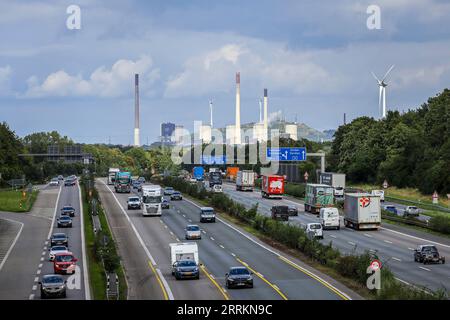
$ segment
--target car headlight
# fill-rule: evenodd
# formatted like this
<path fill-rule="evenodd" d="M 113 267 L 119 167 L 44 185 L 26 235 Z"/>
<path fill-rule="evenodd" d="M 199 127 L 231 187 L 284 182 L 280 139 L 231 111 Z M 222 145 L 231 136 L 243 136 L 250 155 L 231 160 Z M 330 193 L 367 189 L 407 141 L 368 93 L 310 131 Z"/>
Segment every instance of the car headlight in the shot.
<path fill-rule="evenodd" d="M 66 286 L 63 285 L 59 286 L 59 289 L 64 289 L 65 287 Z"/>
<path fill-rule="evenodd" d="M 233 282 L 234 280 L 235 279 L 229 278 L 228 277 L 228 281 Z"/>

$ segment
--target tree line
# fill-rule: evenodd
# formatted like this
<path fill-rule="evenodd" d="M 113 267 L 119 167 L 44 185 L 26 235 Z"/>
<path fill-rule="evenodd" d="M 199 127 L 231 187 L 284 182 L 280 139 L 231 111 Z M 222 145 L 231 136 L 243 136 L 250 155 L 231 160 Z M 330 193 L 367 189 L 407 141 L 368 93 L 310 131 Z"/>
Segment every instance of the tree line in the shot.
<path fill-rule="evenodd" d="M 334 136 L 328 161 L 329 170 L 346 173 L 348 180 L 355 182 L 363 182 L 381 184 L 386 179 L 390 185 L 401 187 L 409 187 L 418 188 L 422 193 L 429 194 L 436 190 L 442 194 L 450 193 L 450 89 L 445 89 L 442 93 L 430 98 L 420 107 L 401 114 L 397 111 L 390 111 L 385 119 L 377 120 L 367 117 L 361 117 L 354 120 L 350 124 L 340 126 Z"/>

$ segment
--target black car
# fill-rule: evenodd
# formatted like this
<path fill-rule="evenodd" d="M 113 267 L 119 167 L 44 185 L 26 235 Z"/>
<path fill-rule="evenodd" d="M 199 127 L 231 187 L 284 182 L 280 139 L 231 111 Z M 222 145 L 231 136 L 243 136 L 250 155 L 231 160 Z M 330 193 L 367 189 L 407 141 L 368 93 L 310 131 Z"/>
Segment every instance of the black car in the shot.
<path fill-rule="evenodd" d="M 170 205 L 168 200 L 167 199 L 163 199 L 161 203 L 161 208 L 164 209 L 170 209 Z"/>
<path fill-rule="evenodd" d="M 271 209 L 271 215 L 272 219 L 280 219 L 286 221 L 290 220 L 289 219 L 289 210 L 288 206 L 281 205 L 279 206 L 273 206 Z"/>
<path fill-rule="evenodd" d="M 440 255 L 437 249 L 434 245 L 419 245 L 414 251 L 414 261 L 416 262 L 420 262 L 425 264 L 432 263 L 440 263 L 444 264 L 445 262 L 445 257 L 441 256 Z"/>
<path fill-rule="evenodd" d="M 40 289 L 41 299 L 52 297 L 59 297 L 66 298 L 66 283 L 67 283 L 61 275 L 50 274 L 48 275 L 44 275 L 39 283 Z"/>
<path fill-rule="evenodd" d="M 199 279 L 199 269 L 195 261 L 191 260 L 179 260 L 173 265 L 173 269 L 172 273 L 175 277 L 178 280 L 186 278 L 190 278 Z"/>
<path fill-rule="evenodd" d="M 295 206 L 288 206 L 288 210 L 289 216 L 298 216 L 298 208 Z"/>
<path fill-rule="evenodd" d="M 142 185 L 140 181 L 136 180 L 135 179 L 132 183 L 132 185 L 133 189 L 137 189 L 138 192 L 142 191 Z"/>
<path fill-rule="evenodd" d="M 50 241 L 50 246 L 52 247 L 58 245 L 68 246 L 68 236 L 64 233 L 55 233 L 51 236 Z"/>
<path fill-rule="evenodd" d="M 61 215 L 67 215 L 71 217 L 74 217 L 75 215 L 75 209 L 71 206 L 64 206 L 61 210 Z"/>
<path fill-rule="evenodd" d="M 66 178 L 65 182 L 64 180 L 64 185 L 67 186 L 74 186 L 76 183 L 76 179 L 72 178 L 68 177 L 70 178 Z"/>
<path fill-rule="evenodd" d="M 178 191 L 174 191 L 170 196 L 170 200 L 182 200 L 182 196 L 180 192 Z"/>
<path fill-rule="evenodd" d="M 229 271 L 225 276 L 226 287 L 229 288 L 246 287 L 253 288 L 253 278 L 252 274 L 246 267 L 240 266 L 238 267 L 231 267 Z"/>
<path fill-rule="evenodd" d="M 67 227 L 72 228 L 72 219 L 67 215 L 61 215 L 57 220 L 57 224 L 58 228 Z"/>

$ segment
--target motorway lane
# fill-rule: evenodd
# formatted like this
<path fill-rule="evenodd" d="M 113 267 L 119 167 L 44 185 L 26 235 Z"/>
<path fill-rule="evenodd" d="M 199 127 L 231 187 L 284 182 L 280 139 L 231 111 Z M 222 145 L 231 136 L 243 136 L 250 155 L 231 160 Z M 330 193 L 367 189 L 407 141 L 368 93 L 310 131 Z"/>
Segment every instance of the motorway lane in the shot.
<path fill-rule="evenodd" d="M 61 186 L 61 191 L 58 202 L 56 206 L 56 215 L 53 222 L 53 226 L 49 233 L 50 234 L 62 232 L 69 236 L 69 249 L 74 255 L 78 259 L 77 264 L 76 273 L 73 275 L 62 275 L 68 281 L 67 286 L 67 299 L 72 300 L 84 300 L 87 298 L 86 293 L 90 288 L 85 288 L 83 251 L 82 250 L 81 216 L 82 212 L 80 205 L 79 188 L 78 183 L 74 186 Z M 50 241 L 47 239 L 42 249 L 42 254 L 36 276 L 40 278 L 44 275 L 54 273 L 53 266 L 53 262 L 49 261 L 48 254 L 50 247 Z M 74 207 L 75 211 L 75 215 L 73 218 L 73 224 L 72 228 L 58 228 L 56 219 L 60 216 L 61 208 L 66 205 L 70 205 Z M 40 298 L 39 288 L 30 294 L 35 294 L 34 298 Z"/>
<path fill-rule="evenodd" d="M 412 249 L 416 248 L 418 244 L 424 244 L 429 243 L 434 240 L 441 254 L 450 258 L 450 244 L 449 239 L 432 237 L 423 233 L 411 232 L 405 228 L 397 228 L 401 233 L 394 232 L 390 226 L 384 225 L 383 228 L 377 231 L 357 231 L 343 227 L 343 223 L 341 223 L 341 230 L 324 230 L 324 239 L 319 241 L 327 243 L 331 241 L 335 247 L 341 250 L 344 254 L 348 254 L 354 251 L 360 253 L 368 250 L 377 253 L 379 257 L 383 260 L 400 279 L 409 283 L 425 286 L 431 289 L 436 289 L 444 287 L 448 290 L 450 289 L 450 267 L 448 264 L 442 265 L 424 265 L 414 262 Z M 295 217 L 290 217 L 290 222 L 301 225 L 307 223 L 319 221 L 317 216 L 304 212 L 304 205 L 297 200 L 290 198 L 284 198 L 281 200 L 275 200 L 263 199 L 258 191 L 244 192 L 236 191 L 234 185 L 224 184 L 222 189 L 235 200 L 250 208 L 254 204 L 259 203 L 258 211 L 263 214 L 270 215 L 270 208 L 274 205 L 296 205 L 299 210 L 299 216 Z M 413 233 L 421 239 L 413 238 L 406 234 Z"/>
<path fill-rule="evenodd" d="M 161 280 L 166 282 L 170 290 L 173 295 L 173 299 L 216 300 L 225 300 L 227 296 L 223 294 L 213 281 L 202 272 L 199 280 L 176 280 L 171 273 L 170 250 L 169 244 L 177 242 L 178 237 L 165 226 L 160 217 L 142 217 L 142 210 L 127 210 L 126 201 L 131 194 L 120 194 L 114 193 L 122 207 L 128 215 L 130 219 L 156 263 L 157 267 L 161 272 Z M 106 186 L 112 194 L 111 186 Z M 147 274 L 151 276 L 151 269 Z M 146 299 L 152 299 L 150 296 Z"/>
<path fill-rule="evenodd" d="M 208 267 L 215 275 L 222 275 L 217 278 L 224 284 L 224 275 L 230 267 L 244 263 L 260 274 L 254 276 L 255 282 L 255 288 L 248 290 L 227 290 L 233 298 L 241 299 L 340 299 L 340 297 L 320 283 L 281 260 L 278 255 L 263 248 L 226 225 L 218 219 L 216 223 L 199 223 L 199 209 L 190 202 L 183 200 L 170 202 L 176 208 L 163 216 L 163 220 L 180 234 L 184 235 L 183 227 L 190 223 L 198 223 L 205 233 L 202 240 L 198 241 L 201 254 L 205 263 L 209 260 Z M 222 259 L 217 261 L 217 257 L 208 257 L 211 252 Z M 269 284 L 260 279 L 265 279 L 271 283 Z"/>

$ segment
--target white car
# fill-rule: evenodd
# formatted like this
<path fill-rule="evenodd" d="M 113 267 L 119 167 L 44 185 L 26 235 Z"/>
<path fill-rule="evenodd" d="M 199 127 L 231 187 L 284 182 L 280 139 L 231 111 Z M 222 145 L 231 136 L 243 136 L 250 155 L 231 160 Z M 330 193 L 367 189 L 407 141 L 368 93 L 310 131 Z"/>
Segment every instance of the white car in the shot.
<path fill-rule="evenodd" d="M 222 185 L 217 184 L 213 185 L 213 189 L 212 187 L 213 192 L 217 193 L 221 193 L 223 192 Z"/>
<path fill-rule="evenodd" d="M 419 209 L 415 206 L 407 206 L 404 211 L 404 215 L 407 216 L 419 216 Z"/>
<path fill-rule="evenodd" d="M 201 239 L 201 231 L 198 225 L 188 225 L 185 229 L 185 236 L 186 240 L 199 239 Z"/>
<path fill-rule="evenodd" d="M 323 239 L 323 229 L 321 224 L 319 223 L 308 223 L 305 230 L 307 235 L 311 237 L 312 238 L 316 238 Z"/>
<path fill-rule="evenodd" d="M 50 248 L 49 255 L 49 260 L 52 261 L 54 260 L 56 254 L 61 253 L 68 253 L 69 251 L 67 247 L 65 246 L 54 246 Z"/>
<path fill-rule="evenodd" d="M 49 184 L 51 186 L 59 186 L 59 179 L 57 178 L 52 178 Z"/>
<path fill-rule="evenodd" d="M 380 197 L 380 201 L 383 202 L 385 201 L 384 196 L 384 190 L 373 190 L 372 189 L 371 194 L 375 196 L 379 196 Z"/>

